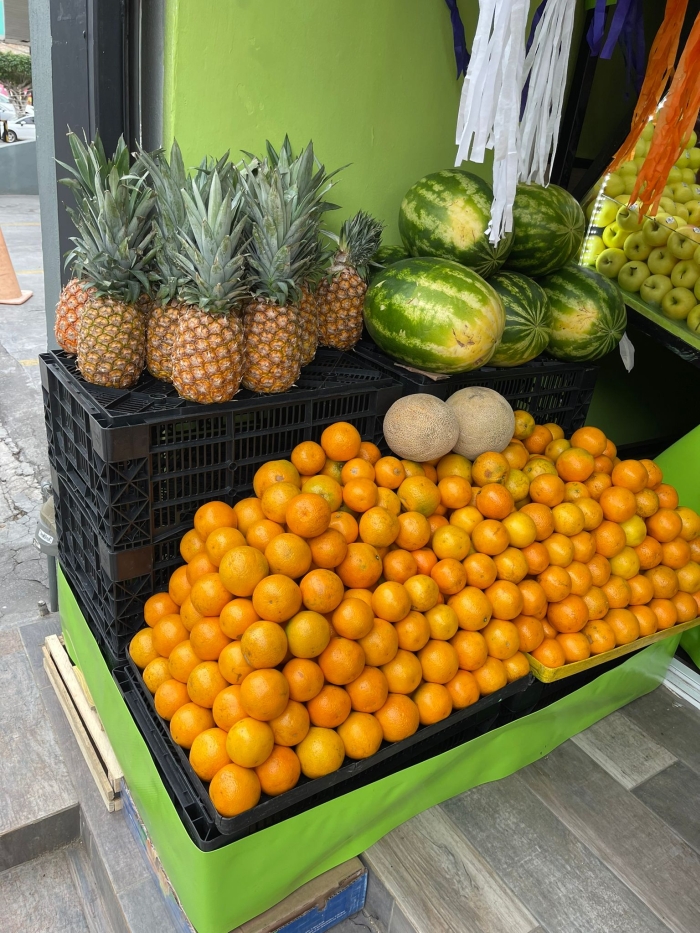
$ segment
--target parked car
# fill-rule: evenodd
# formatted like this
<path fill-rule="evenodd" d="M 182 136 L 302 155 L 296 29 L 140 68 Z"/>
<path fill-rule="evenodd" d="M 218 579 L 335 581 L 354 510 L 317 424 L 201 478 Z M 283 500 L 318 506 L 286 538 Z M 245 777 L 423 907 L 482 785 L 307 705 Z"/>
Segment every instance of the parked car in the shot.
<path fill-rule="evenodd" d="M 16 121 L 7 123 L 7 130 L 6 137 L 8 142 L 15 142 L 18 140 L 32 140 L 36 139 L 35 117 L 28 114 Z"/>

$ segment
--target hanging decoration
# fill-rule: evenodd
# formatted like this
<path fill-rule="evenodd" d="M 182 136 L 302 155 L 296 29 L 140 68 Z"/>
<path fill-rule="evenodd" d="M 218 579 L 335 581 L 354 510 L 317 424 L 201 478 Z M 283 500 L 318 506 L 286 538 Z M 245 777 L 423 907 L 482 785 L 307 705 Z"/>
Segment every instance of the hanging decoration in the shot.
<path fill-rule="evenodd" d="M 454 50 L 457 69 L 457 80 L 462 75 L 466 75 L 470 59 L 466 44 L 466 39 L 464 27 L 457 4 L 457 0 L 445 0 L 450 12 L 453 35 Z"/>
<path fill-rule="evenodd" d="M 611 59 L 616 43 L 620 45 L 626 68 L 626 86 L 636 85 L 636 90 L 639 94 L 645 58 L 645 47 L 643 17 L 643 0 L 618 0 L 613 12 L 607 37 L 604 36 L 607 4 L 605 0 L 595 0 L 593 16 L 586 38 L 592 55 L 605 59 Z"/>

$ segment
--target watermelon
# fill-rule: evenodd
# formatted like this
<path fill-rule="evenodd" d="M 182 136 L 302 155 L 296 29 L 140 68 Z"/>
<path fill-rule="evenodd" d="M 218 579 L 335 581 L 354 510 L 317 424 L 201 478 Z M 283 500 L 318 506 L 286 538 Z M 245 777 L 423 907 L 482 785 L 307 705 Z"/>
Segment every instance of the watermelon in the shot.
<path fill-rule="evenodd" d="M 563 189 L 551 183 L 547 188 L 537 184 L 518 184 L 513 207 L 514 233 L 512 248 L 506 260 L 506 268 L 531 276 L 540 276 L 548 274 L 560 268 L 578 255 L 583 241 L 586 223 L 583 211 L 573 196 Z"/>
<path fill-rule="evenodd" d="M 372 281 L 382 272 L 384 268 L 403 259 L 408 258 L 410 254 L 403 246 L 389 245 L 381 247 L 375 252 L 370 261 L 370 276 L 369 280 Z"/>
<path fill-rule="evenodd" d="M 593 269 L 570 262 L 564 267 L 541 279 L 539 283 L 547 294 L 550 308 L 550 336 L 548 352 L 558 359 L 571 361 L 594 360 L 604 356 L 618 345 L 625 331 L 627 321 L 625 305 L 620 291 L 614 282 Z"/>
<path fill-rule="evenodd" d="M 506 318 L 505 329 L 500 343 L 491 359 L 491 365 L 507 367 L 522 365 L 533 359 L 546 349 L 549 338 L 549 305 L 546 293 L 533 279 L 515 272 L 501 271 L 490 278 L 489 283 L 498 293 L 504 306 Z"/>
<path fill-rule="evenodd" d="M 389 266 L 373 283 L 366 294 L 364 313 L 368 332 L 378 346 L 391 357 L 420 370 L 441 373 L 458 373 L 478 368 L 489 361 L 503 333 L 505 314 L 500 298 L 493 288 L 473 270 L 451 261 L 425 257 L 404 260 Z"/>
<path fill-rule="evenodd" d="M 493 191 L 488 183 L 474 174 L 455 168 L 428 175 L 412 186 L 403 199 L 399 214 L 399 230 L 405 246 L 413 256 L 432 256 L 456 261 L 487 277 L 497 271 L 504 264 L 514 237 L 508 233 L 495 247 L 489 242 L 486 230 L 490 219 Z"/>

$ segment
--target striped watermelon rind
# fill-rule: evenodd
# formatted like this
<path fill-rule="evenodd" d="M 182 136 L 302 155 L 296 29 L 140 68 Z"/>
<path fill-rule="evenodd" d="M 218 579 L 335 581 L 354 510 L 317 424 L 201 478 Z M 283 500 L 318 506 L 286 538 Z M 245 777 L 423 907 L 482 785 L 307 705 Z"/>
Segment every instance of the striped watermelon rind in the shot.
<path fill-rule="evenodd" d="M 405 195 L 399 211 L 399 230 L 404 244 L 413 256 L 433 256 L 454 261 L 473 269 L 485 278 L 496 272 L 506 260 L 512 244 L 513 234 L 507 234 L 495 247 L 489 242 L 486 230 L 490 220 L 493 191 L 486 181 L 457 167 L 428 175 L 413 185 Z"/>
<path fill-rule="evenodd" d="M 365 321 L 369 334 L 381 350 L 391 357 L 420 370 L 447 374 L 463 372 L 478 368 L 489 362 L 502 335 L 505 323 L 505 314 L 501 300 L 495 290 L 476 272 L 452 261 L 426 257 L 403 260 L 385 269 L 369 288 L 365 300 Z"/>
<path fill-rule="evenodd" d="M 513 207 L 514 235 L 512 248 L 506 260 L 506 267 L 510 270 L 533 276 L 541 276 L 549 274 L 578 256 L 584 238 L 586 223 L 584 212 L 573 196 L 562 188 L 551 184 L 547 188 L 537 184 L 518 184 Z"/>
<path fill-rule="evenodd" d="M 547 350 L 555 358 L 568 361 L 586 361 L 598 359 L 613 350 L 619 343 L 626 329 L 627 319 L 625 304 L 620 290 L 614 282 L 593 269 L 570 262 L 562 268 L 538 281 L 549 299 L 550 313 L 550 338 Z"/>
<path fill-rule="evenodd" d="M 505 310 L 505 329 L 500 343 L 491 359 L 491 365 L 505 367 L 522 365 L 537 357 L 546 349 L 549 339 L 550 314 L 548 298 L 543 288 L 532 279 L 519 273 L 508 271 L 501 271 L 490 278 L 489 283 L 499 294 Z"/>
<path fill-rule="evenodd" d="M 369 282 L 374 281 L 381 273 L 383 269 L 401 260 L 408 258 L 410 254 L 404 246 L 388 245 L 381 247 L 375 252 L 370 261 L 370 269 Z"/>

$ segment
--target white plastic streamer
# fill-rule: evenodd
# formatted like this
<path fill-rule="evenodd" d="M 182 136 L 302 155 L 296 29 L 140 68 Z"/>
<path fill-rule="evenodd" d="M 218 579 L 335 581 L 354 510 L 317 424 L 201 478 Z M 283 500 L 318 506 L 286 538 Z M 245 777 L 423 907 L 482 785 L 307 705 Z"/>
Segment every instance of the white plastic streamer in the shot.
<path fill-rule="evenodd" d="M 623 364 L 625 367 L 628 373 L 633 369 L 635 357 L 635 348 L 626 333 L 623 335 L 619 345 L 619 349 Z"/>

